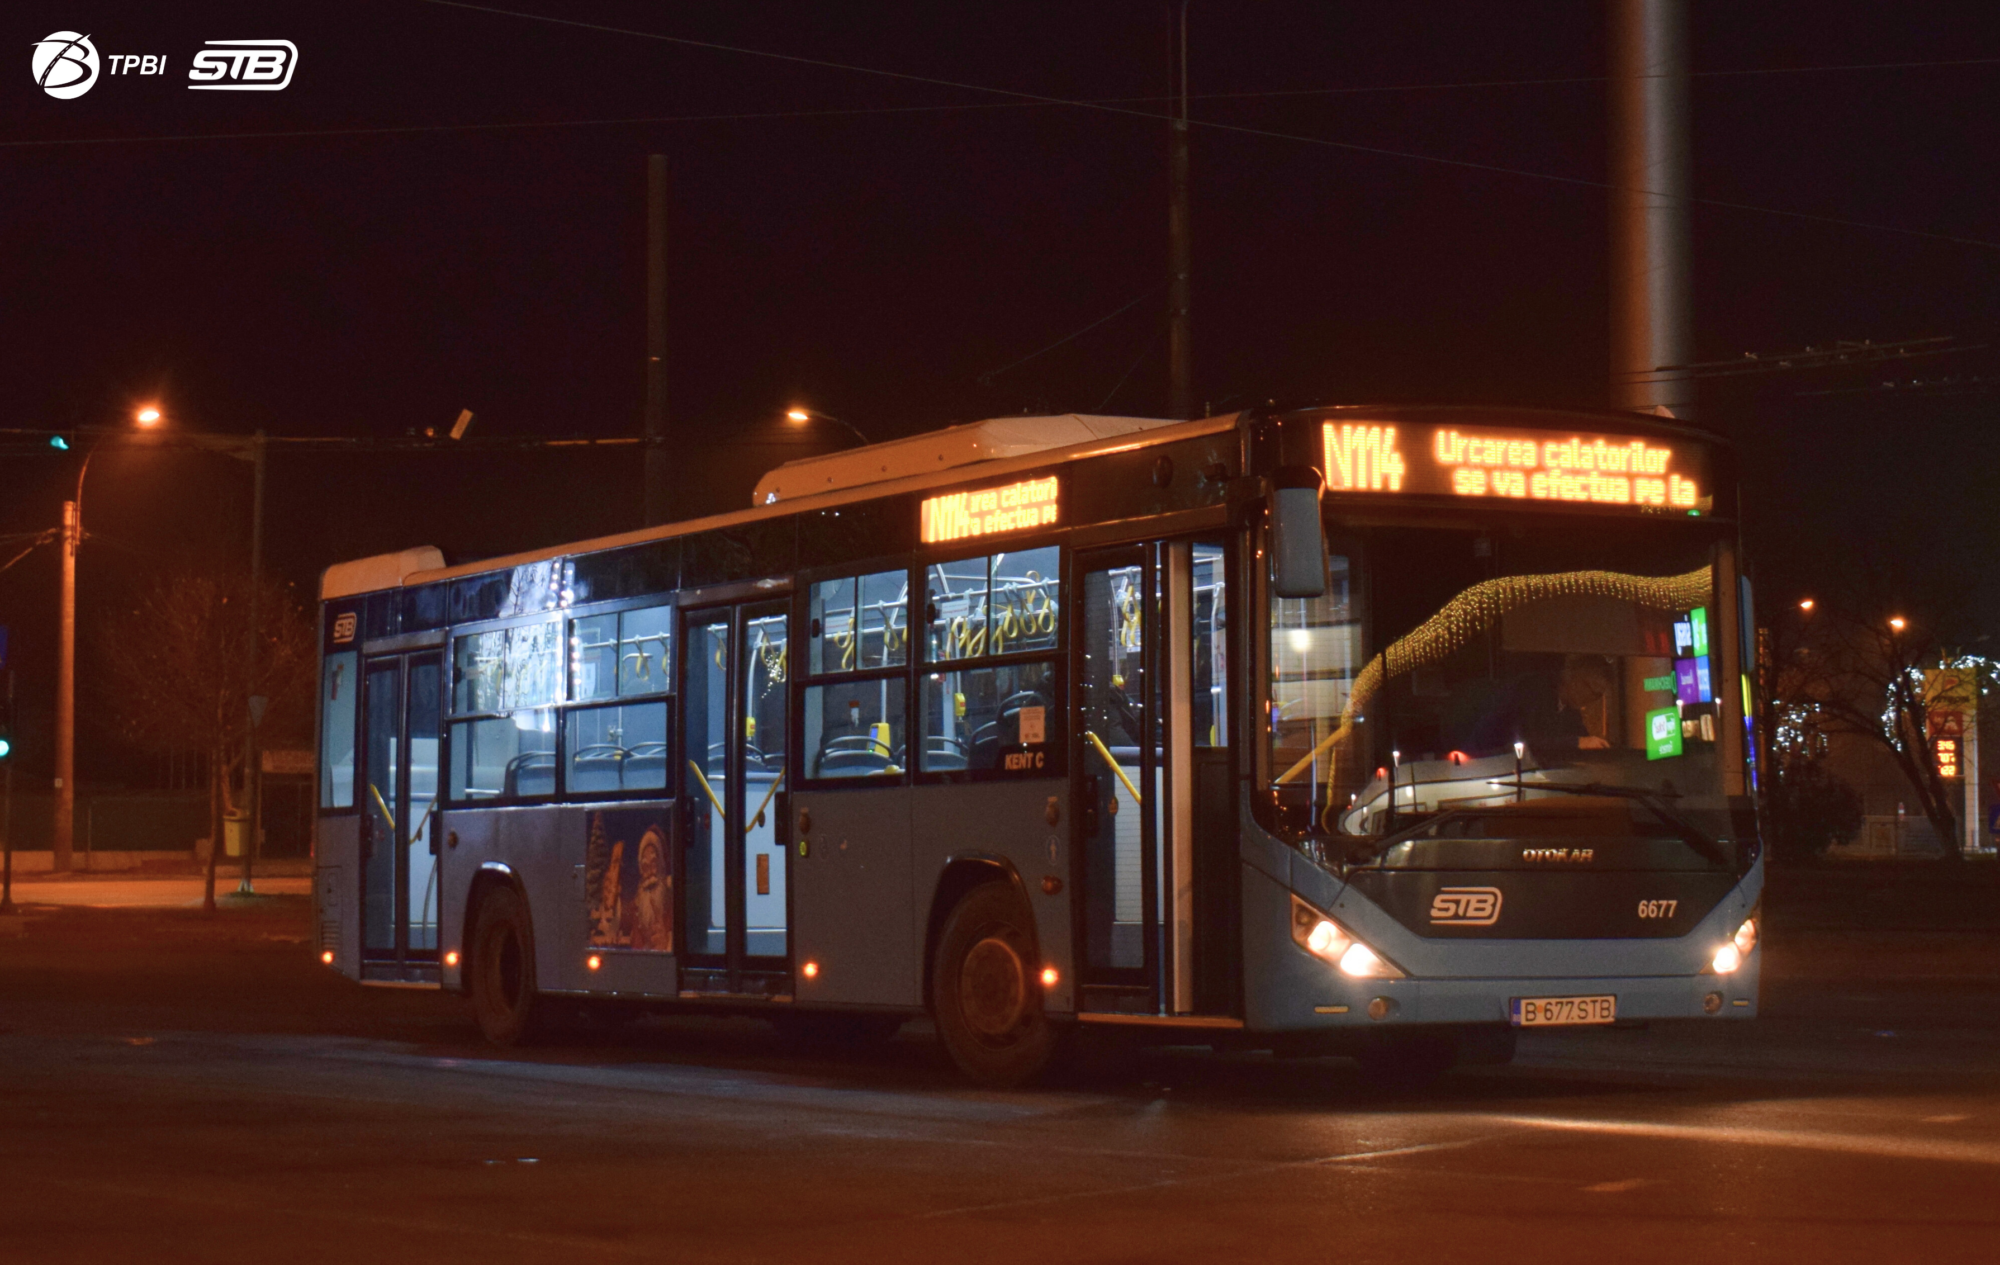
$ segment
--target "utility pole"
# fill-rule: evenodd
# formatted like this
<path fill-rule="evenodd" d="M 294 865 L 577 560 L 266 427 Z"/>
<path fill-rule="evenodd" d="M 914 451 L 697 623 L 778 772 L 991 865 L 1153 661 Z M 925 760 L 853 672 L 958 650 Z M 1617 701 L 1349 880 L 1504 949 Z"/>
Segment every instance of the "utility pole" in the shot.
<path fill-rule="evenodd" d="M 247 834 L 243 845 L 242 874 L 238 894 L 253 895 L 253 862 L 261 832 L 261 780 L 259 730 L 268 700 L 257 692 L 261 643 L 260 610 L 261 560 L 267 443 L 264 430 L 255 432 L 252 448 L 253 476 L 253 511 L 248 612 L 249 625 L 246 652 L 246 686 L 247 724 L 245 744 L 245 807 Z"/>
<path fill-rule="evenodd" d="M 1189 211 L 1189 112 L 1187 48 L 1187 0 L 1179 0 L 1170 33 L 1174 51 L 1169 83 L 1176 102 L 1170 125 L 1169 177 L 1170 181 L 1169 231 L 1169 331 L 1168 335 L 1169 383 L 1168 416 L 1186 420 L 1194 415 L 1190 316 L 1191 257 Z"/>
<path fill-rule="evenodd" d="M 667 177 L 665 155 L 649 155 L 647 167 L 647 352 L 644 421 L 644 524 L 650 526 L 667 522 L 683 509 L 675 495 L 673 472 L 677 455 L 667 444 L 666 389 L 666 225 Z"/>
<path fill-rule="evenodd" d="M 59 647 L 55 733 L 54 815 L 52 845 L 52 870 L 67 873 L 72 863 L 75 782 L 74 773 L 75 714 L 74 709 L 76 614 L 75 610 L 76 562 L 82 534 L 80 514 L 80 475 L 78 500 L 64 502 L 62 509 Z"/>
<path fill-rule="evenodd" d="M 1610 280 L 1611 403 L 1614 408 L 1646 412 L 1664 409 L 1677 418 L 1688 418 L 1695 402 L 1693 376 L 1685 371 L 1658 372 L 1664 366 L 1686 366 L 1693 358 L 1689 207 L 1691 160 L 1687 66 L 1687 8 L 1685 0 L 1608 0 L 1610 167 Z"/>

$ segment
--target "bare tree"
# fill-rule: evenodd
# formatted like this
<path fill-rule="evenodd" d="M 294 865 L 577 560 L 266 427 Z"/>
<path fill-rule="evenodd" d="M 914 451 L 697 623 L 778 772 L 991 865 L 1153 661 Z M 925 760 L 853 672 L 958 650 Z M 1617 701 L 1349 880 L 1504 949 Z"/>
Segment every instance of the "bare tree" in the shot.
<path fill-rule="evenodd" d="M 1962 657 L 1946 642 L 1947 618 L 1913 618 L 1890 602 L 1863 600 L 1814 601 L 1809 607 L 1779 621 L 1769 630 L 1771 661 L 1767 734 L 1786 722 L 1816 726 L 1820 732 L 1856 734 L 1883 750 L 1902 774 L 1922 812 L 1944 843 L 1945 860 L 1960 860 L 1956 795 L 1947 787 L 1937 760 L 1937 743 L 1936 720 L 1926 696 L 1926 670 L 1961 663 Z"/>
<path fill-rule="evenodd" d="M 150 749 L 194 748 L 210 756 L 210 845 L 204 906 L 213 911 L 217 855 L 222 851 L 224 814 L 244 801 L 247 771 L 244 760 L 251 693 L 269 699 L 261 731 L 276 736 L 306 734 L 311 726 L 317 637 L 313 619 L 290 586 L 267 580 L 260 595 L 258 675 L 254 684 L 246 680 L 244 656 L 250 634 L 247 577 L 190 568 L 163 574 L 146 587 L 127 615 L 101 629 L 96 638 L 99 692 L 110 723 L 125 738 Z"/>

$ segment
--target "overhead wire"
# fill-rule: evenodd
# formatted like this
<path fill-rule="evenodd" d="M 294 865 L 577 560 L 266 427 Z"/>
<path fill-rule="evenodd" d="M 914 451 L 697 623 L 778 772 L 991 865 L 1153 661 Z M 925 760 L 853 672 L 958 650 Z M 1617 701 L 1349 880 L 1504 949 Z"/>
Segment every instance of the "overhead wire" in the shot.
<path fill-rule="evenodd" d="M 1061 97 L 759 49 L 478 4 L 465 0 L 418 0 L 425 4 L 611 34 L 618 34 L 698 49 L 730 53 L 938 87 L 1000 95 L 1014 99 L 1163 122 L 1177 117 L 1114 104 Z M 1190 125 L 1208 130 L 1307 144 L 1352 152 L 1605 191 L 1664 196 L 1653 190 L 1616 185 L 1605 181 L 1341 141 L 1203 119 L 1187 119 Z M 1722 199 L 1686 195 L 1677 200 L 1699 205 L 1893 234 L 1999 251 L 2000 242 Z M 1983 65 L 1987 59 L 1967 59 Z"/>
<path fill-rule="evenodd" d="M 1163 282 L 1150 288 L 1096 320 L 1005 366 L 979 375 L 976 380 L 981 385 L 990 385 L 994 379 L 1055 349 L 1100 326 L 1142 302 L 1157 295 L 1169 283 Z"/>

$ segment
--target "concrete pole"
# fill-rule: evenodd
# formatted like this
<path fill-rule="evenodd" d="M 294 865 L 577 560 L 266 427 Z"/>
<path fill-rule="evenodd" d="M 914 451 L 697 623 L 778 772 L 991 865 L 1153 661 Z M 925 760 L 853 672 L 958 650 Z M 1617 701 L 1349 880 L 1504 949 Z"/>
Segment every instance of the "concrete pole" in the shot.
<path fill-rule="evenodd" d="M 57 872 L 68 872 L 72 863 L 75 783 L 74 768 L 75 716 L 74 706 L 76 614 L 75 610 L 76 560 L 81 538 L 80 501 L 68 501 L 62 507 L 59 651 L 55 729 L 54 817 L 52 843 L 52 869 Z"/>
<path fill-rule="evenodd" d="M 1168 336 L 1169 384 L 1168 417 L 1185 420 L 1195 415 L 1192 377 L 1191 312 L 1191 263 L 1189 185 L 1189 131 L 1187 42 L 1187 1 L 1180 0 L 1171 34 L 1174 50 L 1174 67 L 1170 80 L 1177 102 L 1170 125 L 1169 177 L 1170 181 L 1169 232 L 1170 267 L 1168 300 L 1170 321 Z"/>
<path fill-rule="evenodd" d="M 1608 0 L 1610 173 L 1610 291 L 1611 403 L 1614 408 L 1650 412 L 1662 408 L 1685 419 L 1694 405 L 1694 381 L 1684 373 L 1657 374 L 1660 367 L 1686 365 L 1693 359 L 1689 203 L 1691 160 L 1687 70 L 1687 10 L 1685 0 Z"/>
<path fill-rule="evenodd" d="M 669 447 L 666 408 L 666 292 L 667 176 L 665 155 L 649 155 L 647 169 L 647 286 L 646 373 L 644 419 L 644 523 L 649 526 L 667 522 L 676 515 L 685 516 L 677 498 L 673 473 L 678 455 Z"/>
<path fill-rule="evenodd" d="M 260 610 L 261 556 L 263 539 L 264 497 L 267 443 L 264 430 L 256 431 L 253 443 L 253 510 L 248 617 L 249 624 L 246 651 L 246 694 L 247 722 L 245 744 L 245 836 L 239 894 L 253 894 L 253 862 L 261 834 L 261 778 L 259 732 L 265 700 L 258 692 L 261 641 Z"/>

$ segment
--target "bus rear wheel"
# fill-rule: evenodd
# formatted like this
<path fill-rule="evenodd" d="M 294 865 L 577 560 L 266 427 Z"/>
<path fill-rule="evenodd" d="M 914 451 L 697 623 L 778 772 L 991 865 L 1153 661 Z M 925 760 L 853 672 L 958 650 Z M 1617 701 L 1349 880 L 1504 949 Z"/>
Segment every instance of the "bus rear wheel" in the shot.
<path fill-rule="evenodd" d="M 471 992 L 475 1016 L 484 1036 L 495 1045 L 510 1046 L 529 1040 L 535 1033 L 540 1006 L 535 972 L 533 935 L 526 904 L 514 889 L 503 888 L 489 893 L 480 905 L 472 943 Z"/>
<path fill-rule="evenodd" d="M 1007 883 L 987 882 L 967 893 L 950 914 L 939 940 L 932 972 L 932 1003 L 938 1035 L 955 1063 L 970 1079 L 987 1086 L 1003 1088 L 1021 1084 L 1042 1070 L 1053 1052 L 1056 1036 L 1043 1010 L 1031 917 Z"/>

